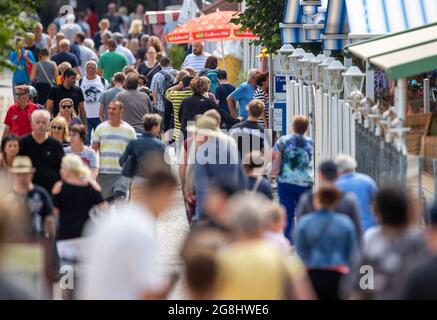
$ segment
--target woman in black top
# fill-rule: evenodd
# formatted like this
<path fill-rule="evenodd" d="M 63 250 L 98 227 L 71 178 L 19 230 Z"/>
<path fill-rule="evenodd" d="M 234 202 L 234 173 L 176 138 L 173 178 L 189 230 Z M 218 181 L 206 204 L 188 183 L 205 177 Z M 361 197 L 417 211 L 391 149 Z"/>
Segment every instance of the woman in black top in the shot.
<path fill-rule="evenodd" d="M 193 92 L 192 96 L 186 98 L 181 102 L 179 112 L 179 117 L 181 125 L 181 129 L 186 137 L 186 129 L 189 121 L 193 121 L 197 115 L 200 115 L 211 109 L 217 110 L 220 114 L 222 122 L 227 129 L 231 128 L 235 124 L 239 122 L 239 120 L 233 117 L 228 113 L 220 108 L 218 106 L 215 102 L 208 98 L 209 82 L 201 77 L 196 77 L 190 82 L 190 87 Z"/>
<path fill-rule="evenodd" d="M 160 71 L 161 71 L 161 67 L 156 57 L 157 56 L 156 49 L 152 46 L 151 46 L 147 49 L 146 56 L 146 60 L 140 64 L 138 68 L 138 72 L 146 77 L 146 82 L 145 84 L 149 89 L 154 75 Z"/>
<path fill-rule="evenodd" d="M 61 176 L 62 180 L 57 182 L 53 188 L 53 196 L 55 213 L 59 219 L 57 236 L 57 240 L 64 240 L 78 238 L 82 237 L 82 230 L 89 218 L 89 212 L 91 208 L 97 205 L 102 210 L 106 208 L 107 204 L 101 195 L 100 188 L 96 182 L 90 180 L 90 172 L 79 156 L 72 154 L 63 157 L 61 168 Z"/>

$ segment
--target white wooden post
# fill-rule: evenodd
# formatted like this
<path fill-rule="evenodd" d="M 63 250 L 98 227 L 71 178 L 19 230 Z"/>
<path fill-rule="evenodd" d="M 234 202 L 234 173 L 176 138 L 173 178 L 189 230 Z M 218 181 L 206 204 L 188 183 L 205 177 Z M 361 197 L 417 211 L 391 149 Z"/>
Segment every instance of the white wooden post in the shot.
<path fill-rule="evenodd" d="M 430 112 L 430 80 L 427 78 L 426 77 L 423 81 L 423 99 L 424 111 L 425 113 Z"/>
<path fill-rule="evenodd" d="M 349 116 L 351 127 L 351 149 L 350 153 L 351 157 L 355 159 L 356 153 L 356 148 L 355 129 L 355 122 L 352 109 L 350 107 L 349 110 Z"/>
<path fill-rule="evenodd" d="M 397 80 L 397 81 L 399 97 L 398 101 L 399 105 L 399 113 L 398 115 L 401 120 L 405 120 L 406 118 L 406 114 L 407 106 L 406 108 L 407 102 L 407 89 L 408 91 L 407 84 L 407 79 L 405 78 L 401 78 Z"/>
<path fill-rule="evenodd" d="M 339 121 L 338 125 L 340 133 L 339 138 L 340 136 L 339 151 L 341 153 L 343 153 L 345 150 L 345 138 L 346 130 L 345 125 L 346 119 L 344 116 L 344 101 L 342 100 L 338 100 L 338 107 Z"/>
<path fill-rule="evenodd" d="M 298 80 L 299 104 L 299 114 L 302 115 L 304 114 L 304 83 L 302 79 L 300 79 Z"/>
<path fill-rule="evenodd" d="M 338 106 L 338 100 L 337 95 L 333 95 L 332 100 L 332 106 L 331 110 L 332 120 L 332 131 L 333 149 L 333 153 L 331 154 L 331 158 L 335 157 L 338 153 L 339 146 L 338 141 L 339 136 L 338 119 L 338 110 L 337 112 Z"/>
<path fill-rule="evenodd" d="M 325 93 L 324 94 L 324 102 L 323 107 L 324 113 L 324 146 L 325 148 L 323 156 L 324 158 L 330 156 L 330 152 L 329 133 L 329 94 Z"/>
<path fill-rule="evenodd" d="M 300 114 L 300 108 L 299 85 L 298 83 L 294 82 L 293 92 L 294 94 L 294 98 L 295 108 L 293 116 L 299 114 Z"/>
<path fill-rule="evenodd" d="M 293 81 L 287 79 L 286 84 L 286 108 L 285 113 L 286 111 L 285 124 L 285 132 L 282 133 L 284 134 L 290 134 L 291 132 L 291 120 L 293 116 L 294 101 L 293 90 L 294 88 Z"/>
<path fill-rule="evenodd" d="M 374 85 L 374 70 L 370 68 L 370 65 L 367 61 L 366 63 L 366 96 L 370 98 L 374 101 L 375 100 Z"/>

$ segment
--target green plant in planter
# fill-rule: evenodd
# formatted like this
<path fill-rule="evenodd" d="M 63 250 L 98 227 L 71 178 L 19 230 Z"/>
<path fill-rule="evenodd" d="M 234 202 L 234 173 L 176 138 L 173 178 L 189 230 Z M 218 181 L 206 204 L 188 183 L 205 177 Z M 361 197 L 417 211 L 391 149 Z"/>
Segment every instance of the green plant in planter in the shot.
<path fill-rule="evenodd" d="M 172 45 L 168 50 L 168 55 L 172 62 L 172 66 L 176 69 L 180 69 L 184 60 L 186 51 L 185 46 L 181 45 Z"/>

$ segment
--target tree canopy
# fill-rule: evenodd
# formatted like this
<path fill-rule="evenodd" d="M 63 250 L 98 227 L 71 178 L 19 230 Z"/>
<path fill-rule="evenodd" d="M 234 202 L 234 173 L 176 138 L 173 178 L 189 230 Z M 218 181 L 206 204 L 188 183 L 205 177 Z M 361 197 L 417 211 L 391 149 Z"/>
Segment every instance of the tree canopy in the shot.
<path fill-rule="evenodd" d="M 0 0 L 0 47 L 2 51 L 0 55 L 0 67 L 5 67 L 12 68 L 12 66 L 7 59 L 7 55 L 9 51 L 14 49 L 14 37 L 17 35 L 24 35 L 25 32 L 31 31 L 35 21 L 32 20 L 25 17 L 36 12 L 37 4 L 37 0 Z"/>
<path fill-rule="evenodd" d="M 278 50 L 282 46 L 279 25 L 283 18 L 285 2 L 284 0 L 246 0 L 246 8 L 244 12 L 239 14 L 232 22 L 237 24 L 241 24 L 243 28 L 247 28 L 254 33 L 259 36 L 259 40 L 255 40 L 252 42 L 256 45 L 262 45 L 266 47 L 269 53 Z M 226 0 L 230 2 L 241 2 L 244 0 Z"/>

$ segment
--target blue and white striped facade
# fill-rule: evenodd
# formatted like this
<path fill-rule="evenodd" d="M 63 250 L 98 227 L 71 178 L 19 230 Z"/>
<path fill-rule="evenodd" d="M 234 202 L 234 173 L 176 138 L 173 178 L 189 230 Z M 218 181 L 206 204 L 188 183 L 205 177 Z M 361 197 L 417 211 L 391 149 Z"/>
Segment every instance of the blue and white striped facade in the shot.
<path fill-rule="evenodd" d="M 286 0 L 283 25 L 281 24 L 282 43 L 290 43 L 294 44 L 317 41 L 322 41 L 324 50 L 340 50 L 355 38 L 367 35 L 378 35 L 400 31 L 424 25 L 437 21 L 437 0 L 326 0 L 320 1 Z M 314 39 L 315 31 L 312 38 L 308 38 L 308 34 L 305 30 L 311 23 L 319 28 L 323 27 L 317 40 Z"/>
<path fill-rule="evenodd" d="M 305 43 L 309 42 L 320 41 L 320 35 L 323 28 L 324 17 L 323 12 L 318 12 L 323 1 L 289 0 L 286 2 L 283 22 L 280 26 L 283 43 Z"/>

